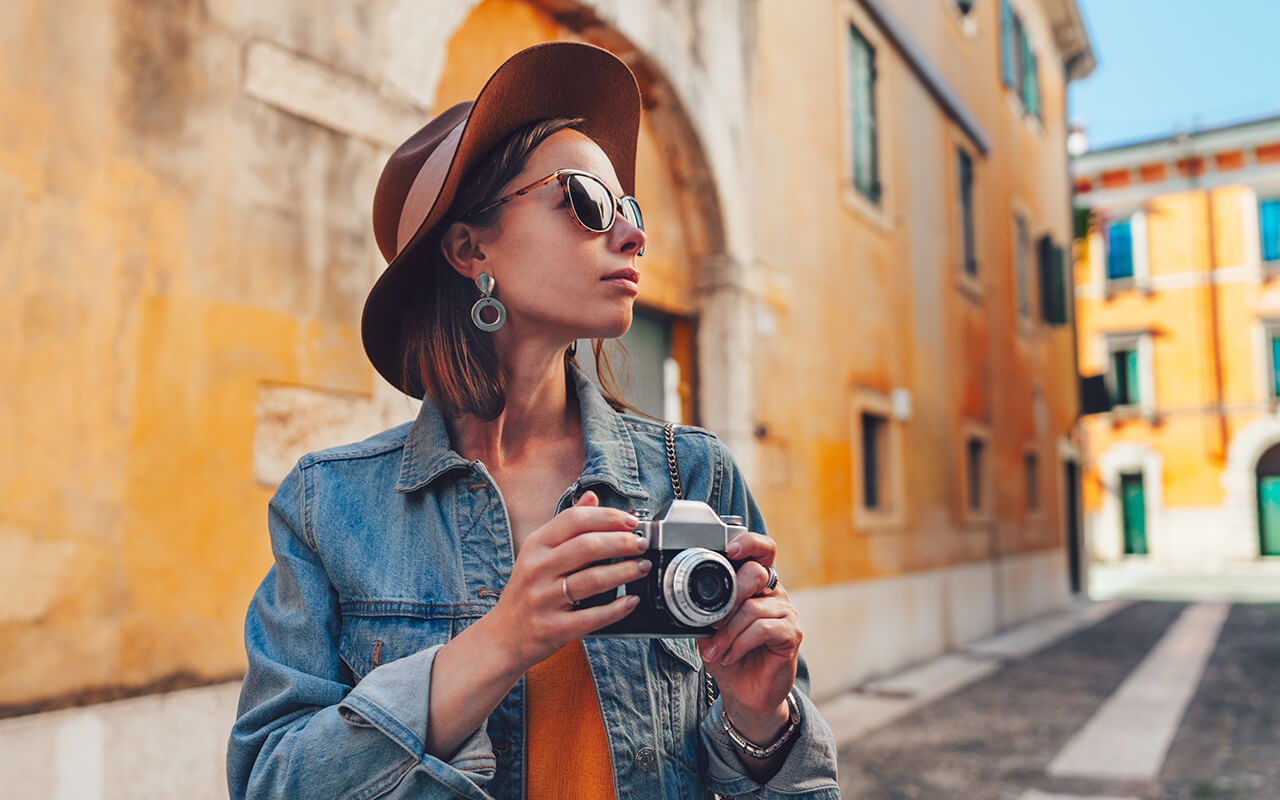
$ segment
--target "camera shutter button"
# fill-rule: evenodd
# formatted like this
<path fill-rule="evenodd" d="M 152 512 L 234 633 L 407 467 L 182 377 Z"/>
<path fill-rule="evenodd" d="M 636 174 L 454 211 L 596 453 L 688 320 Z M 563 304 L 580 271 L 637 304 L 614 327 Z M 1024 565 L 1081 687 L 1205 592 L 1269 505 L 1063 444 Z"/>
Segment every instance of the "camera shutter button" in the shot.
<path fill-rule="evenodd" d="M 745 526 L 745 522 L 743 517 L 738 515 L 722 515 L 721 520 L 727 525 Z"/>

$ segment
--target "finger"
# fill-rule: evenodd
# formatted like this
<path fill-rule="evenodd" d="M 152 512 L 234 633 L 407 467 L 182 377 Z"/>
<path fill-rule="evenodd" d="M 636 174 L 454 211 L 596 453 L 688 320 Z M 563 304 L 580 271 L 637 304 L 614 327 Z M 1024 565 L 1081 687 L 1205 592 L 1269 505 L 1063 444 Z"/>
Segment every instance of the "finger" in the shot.
<path fill-rule="evenodd" d="M 718 629 L 727 624 L 727 620 L 740 608 L 745 601 L 760 593 L 767 584 L 769 577 L 767 568 L 756 561 L 749 561 L 737 569 L 736 576 L 736 591 L 732 611 L 726 618 L 713 626 Z"/>
<path fill-rule="evenodd" d="M 589 531 L 634 531 L 638 524 L 638 519 L 626 511 L 607 507 L 602 507 L 590 503 L 576 505 L 564 510 L 536 532 L 537 541 L 543 546 L 554 547 L 582 533 Z M 530 541 L 536 538 L 531 534 Z"/>
<path fill-rule="evenodd" d="M 632 559 L 616 563 L 591 567 L 569 574 L 565 579 L 571 597 L 577 602 L 605 591 L 613 590 L 626 583 L 637 580 L 647 574 L 651 570 L 652 562 L 646 559 Z"/>
<path fill-rule="evenodd" d="M 629 532 L 619 531 L 589 531 L 577 535 L 553 548 L 548 555 L 548 565 L 555 575 L 567 575 L 597 562 L 622 558 L 632 558 L 647 550 L 647 541 Z"/>
<path fill-rule="evenodd" d="M 776 542 L 770 537 L 751 532 L 743 532 L 734 537 L 727 546 L 726 555 L 733 560 L 751 559 L 763 564 L 767 567 L 774 564 L 776 553 Z"/>
<path fill-rule="evenodd" d="M 731 665 L 758 648 L 765 647 L 774 654 L 785 657 L 791 657 L 797 652 L 802 636 L 799 626 L 791 618 L 765 618 L 754 620 L 734 641 L 728 652 L 719 660 L 722 665 Z"/>
<path fill-rule="evenodd" d="M 772 596 L 748 599 L 737 611 L 726 619 L 724 624 L 713 637 L 707 640 L 707 648 L 704 655 L 707 660 L 717 660 L 727 654 L 736 638 L 758 618 L 786 618 L 793 610 L 789 603 L 780 601 Z"/>
<path fill-rule="evenodd" d="M 633 611 L 638 604 L 639 598 L 634 595 L 628 595 L 605 605 L 572 610 L 565 615 L 570 621 L 566 629 L 571 638 L 579 638 L 621 620 Z"/>

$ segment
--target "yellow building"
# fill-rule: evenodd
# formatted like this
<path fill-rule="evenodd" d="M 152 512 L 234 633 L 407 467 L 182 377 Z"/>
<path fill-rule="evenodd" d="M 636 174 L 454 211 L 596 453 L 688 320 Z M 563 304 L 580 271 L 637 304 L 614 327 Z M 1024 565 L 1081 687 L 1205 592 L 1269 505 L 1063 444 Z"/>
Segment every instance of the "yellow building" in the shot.
<path fill-rule="evenodd" d="M 1280 395 L 1280 139 L 1280 119 L 1275 117 L 1086 152 L 1071 161 L 1078 204 L 1092 220 L 1077 246 L 1075 277 L 1081 372 L 1105 374 L 1114 408 L 1085 418 L 1088 455 L 1085 491 L 1091 557 L 1103 562 L 1138 556 L 1152 561 L 1204 567 L 1280 554 L 1280 420 L 1274 415 Z"/>
<path fill-rule="evenodd" d="M 435 112 L 473 95 L 504 57 L 534 42 L 573 37 L 608 47 L 632 65 L 645 99 L 636 182 L 650 234 L 632 349 L 632 394 L 642 409 L 712 429 L 736 452 L 780 547 L 779 571 L 802 615 L 815 698 L 826 699 L 874 675 L 949 649 L 1062 603 L 1081 582 L 1073 567 L 1079 460 L 1076 354 L 1061 255 L 1072 239 L 1065 85 L 1091 71 L 1094 57 L 1075 0 L 773 0 L 628 4 L 566 0 L 395 0 L 335 4 L 325 15 L 299 0 L 160 4 L 71 2 L 55 20 L 38 0 L 14 0 L 0 12 L 0 313 L 0 377 L 0 427 L 9 433 L 0 477 L 0 646 L 19 655 L 0 666 L 0 716 L 225 681 L 216 715 L 227 715 L 244 662 L 241 625 L 248 599 L 270 563 L 264 516 L 276 483 L 304 452 L 359 438 L 413 417 L 415 406 L 378 380 L 362 353 L 357 326 L 361 304 L 381 265 L 368 220 L 374 184 L 388 153 Z M 32 726 L 11 741 L 29 764 L 116 763 L 115 749 L 182 740 L 151 779 L 175 792 L 195 773 L 182 754 L 216 746 L 162 717 L 119 730 L 103 715 L 87 740 Z"/>

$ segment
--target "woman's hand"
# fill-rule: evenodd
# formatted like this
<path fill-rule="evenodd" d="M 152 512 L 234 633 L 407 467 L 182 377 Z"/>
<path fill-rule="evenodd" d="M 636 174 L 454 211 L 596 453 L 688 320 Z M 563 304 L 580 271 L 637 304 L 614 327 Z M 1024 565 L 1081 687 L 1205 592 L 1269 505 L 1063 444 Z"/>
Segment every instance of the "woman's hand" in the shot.
<path fill-rule="evenodd" d="M 789 601 L 789 596 L 780 583 L 767 593 L 768 569 L 774 562 L 777 547 L 771 538 L 748 532 L 737 535 L 729 544 L 728 555 L 731 560 L 751 559 L 736 572 L 737 592 L 733 613 L 713 626 L 718 632 L 711 638 L 696 641 L 707 670 L 717 681 L 726 710 L 737 729 L 750 740 L 763 744 L 771 740 L 786 723 L 788 713 L 786 699 L 795 681 L 800 643 L 803 637 L 796 611 Z"/>
<path fill-rule="evenodd" d="M 564 592 L 577 601 L 637 579 L 648 572 L 651 562 L 638 557 L 648 548 L 646 540 L 633 534 L 639 521 L 626 511 L 599 506 L 598 496 L 588 490 L 576 503 L 531 533 L 523 542 L 514 564 L 512 574 L 494 609 L 489 614 L 498 645 L 506 649 L 520 674 L 556 652 L 567 643 L 621 619 L 634 610 L 637 598 L 629 595 L 602 606 L 574 609 Z M 619 563 L 588 566 L 595 562 L 623 558 Z"/>

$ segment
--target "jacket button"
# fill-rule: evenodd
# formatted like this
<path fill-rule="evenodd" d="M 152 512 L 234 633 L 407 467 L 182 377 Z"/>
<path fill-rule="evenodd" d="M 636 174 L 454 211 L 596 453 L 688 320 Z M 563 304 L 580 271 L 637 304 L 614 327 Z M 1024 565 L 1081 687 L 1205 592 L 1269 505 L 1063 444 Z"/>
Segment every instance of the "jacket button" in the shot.
<path fill-rule="evenodd" d="M 651 749 L 646 747 L 638 751 L 635 757 L 635 762 L 640 769 L 647 772 L 652 766 L 656 759 L 656 753 Z"/>

